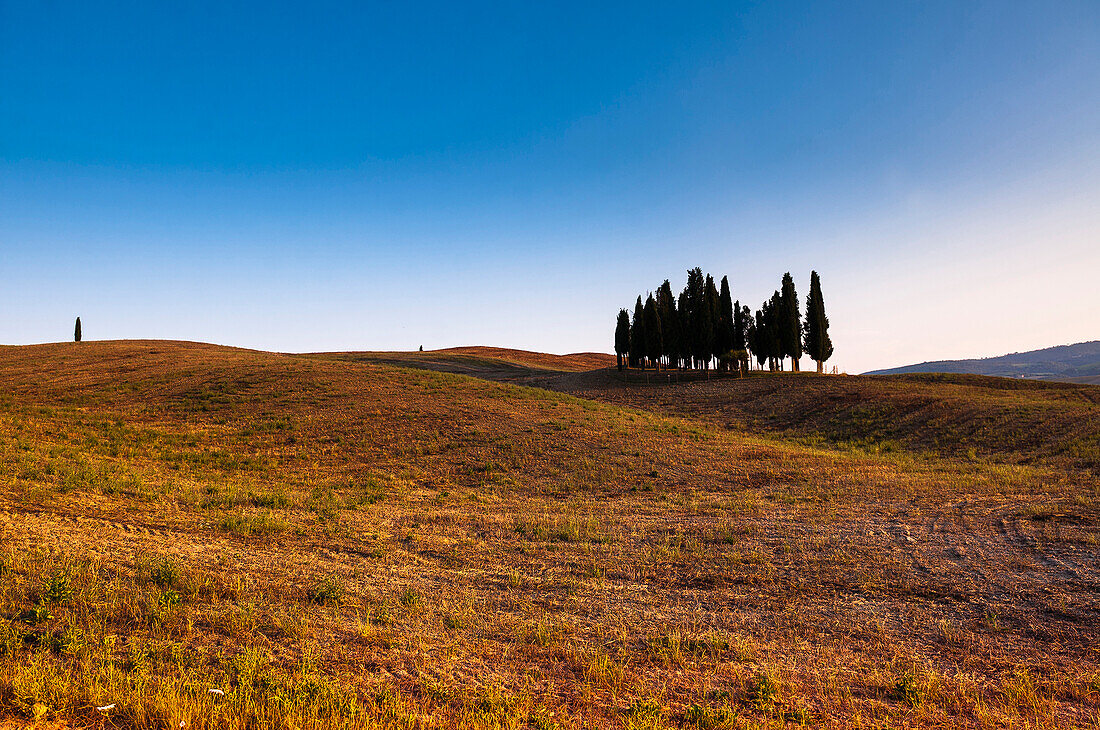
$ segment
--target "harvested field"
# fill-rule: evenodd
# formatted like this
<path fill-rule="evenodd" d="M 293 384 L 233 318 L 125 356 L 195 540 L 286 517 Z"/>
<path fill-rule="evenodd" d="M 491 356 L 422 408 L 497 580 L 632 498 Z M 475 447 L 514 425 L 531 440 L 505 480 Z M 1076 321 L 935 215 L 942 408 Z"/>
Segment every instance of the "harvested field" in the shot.
<path fill-rule="evenodd" d="M 649 389 L 604 385 L 593 399 L 407 367 L 167 342 L 84 343 L 0 349 L 0 710 L 6 718 L 93 727 L 317 727 L 750 728 L 799 726 L 885 728 L 1095 728 L 1100 714 L 1100 479 L 1054 450 L 1029 465 L 1015 455 L 1005 461 L 948 457 L 915 441 L 898 450 L 855 448 L 750 433 L 753 423 L 725 421 L 728 405 L 704 407 L 716 394 Z M 1073 414 L 1096 412 L 1075 395 L 1064 399 Z M 784 402 L 761 377 L 759 399 Z M 770 385 L 797 390 L 803 381 L 780 376 Z"/>

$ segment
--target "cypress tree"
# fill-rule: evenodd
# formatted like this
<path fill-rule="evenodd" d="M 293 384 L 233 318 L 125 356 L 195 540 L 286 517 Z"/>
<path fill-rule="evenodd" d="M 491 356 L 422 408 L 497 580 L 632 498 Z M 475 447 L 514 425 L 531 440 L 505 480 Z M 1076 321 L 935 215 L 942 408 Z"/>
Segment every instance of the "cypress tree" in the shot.
<path fill-rule="evenodd" d="M 793 279 L 788 271 L 782 278 L 779 313 L 779 334 L 782 357 L 790 357 L 792 361 L 792 370 L 797 373 L 799 369 L 799 360 L 802 355 L 802 329 L 799 303 Z"/>
<path fill-rule="evenodd" d="M 764 333 L 764 343 L 769 361 L 769 370 L 782 372 L 784 354 L 782 330 L 783 318 L 782 314 L 783 304 L 780 292 L 775 290 L 770 300 L 764 303 L 763 307 L 765 324 Z"/>
<path fill-rule="evenodd" d="M 718 321 L 719 311 L 719 295 L 712 276 L 707 273 L 705 281 L 705 288 L 703 306 L 704 369 L 709 369 L 711 359 L 718 355 L 717 344 Z"/>
<path fill-rule="evenodd" d="M 645 336 L 644 313 L 641 296 L 639 295 L 636 302 L 631 330 L 629 353 L 630 357 L 630 364 L 636 367 L 640 365 L 644 368 L 642 362 L 645 352 Z"/>
<path fill-rule="evenodd" d="M 833 346 L 828 333 L 829 322 L 825 312 L 825 308 L 821 291 L 819 277 L 816 271 L 811 271 L 810 290 L 807 297 L 804 345 L 807 354 L 817 362 L 817 373 L 823 373 L 824 363 L 833 354 Z"/>
<path fill-rule="evenodd" d="M 690 344 L 691 332 L 690 311 L 688 305 L 688 294 L 686 286 L 678 297 L 677 312 L 677 321 L 679 329 L 678 336 L 678 357 L 681 369 L 691 366 L 691 349 Z"/>
<path fill-rule="evenodd" d="M 663 351 L 661 324 L 656 302 L 653 295 L 649 293 L 643 311 L 645 327 L 645 355 L 654 365 L 656 369 L 660 370 L 660 361 Z"/>
<path fill-rule="evenodd" d="M 617 364 L 618 370 L 622 370 L 624 366 L 624 357 L 629 356 L 630 344 L 630 323 L 629 314 L 626 309 L 620 309 L 617 317 L 614 341 L 614 345 L 617 358 Z"/>
<path fill-rule="evenodd" d="M 734 303 L 733 312 L 732 347 L 735 350 L 747 349 L 748 345 L 747 331 L 752 325 L 752 316 L 748 306 L 741 307 L 739 300 Z"/>
<path fill-rule="evenodd" d="M 679 340 L 680 332 L 676 302 L 671 290 L 670 282 L 666 279 L 658 290 L 657 295 L 657 307 L 661 329 L 663 346 L 662 353 L 667 359 L 667 367 L 673 366 L 679 358 L 680 346 Z"/>
<path fill-rule="evenodd" d="M 79 315 L 76 319 L 74 333 L 74 342 L 80 342 L 82 338 L 82 331 L 80 318 Z"/>
<path fill-rule="evenodd" d="M 739 300 L 734 303 L 733 310 L 732 336 L 733 340 L 732 348 L 737 357 L 737 361 L 742 370 L 749 370 L 748 351 L 750 347 L 749 333 L 753 326 L 752 315 L 748 306 L 741 306 Z"/>
<path fill-rule="evenodd" d="M 735 348 L 733 303 L 727 276 L 722 276 L 720 291 L 718 298 L 718 312 L 716 332 L 716 349 L 721 365 L 725 370 L 731 368 L 732 352 Z"/>
<path fill-rule="evenodd" d="M 704 367 L 710 351 L 708 314 L 706 308 L 706 281 L 700 267 L 688 271 L 687 289 L 686 287 L 688 315 L 687 330 L 688 346 L 694 366 Z"/>
<path fill-rule="evenodd" d="M 766 312 L 767 303 L 765 302 L 762 309 L 756 311 L 755 316 L 755 323 L 750 332 L 751 342 L 750 346 L 760 369 L 763 369 L 764 363 L 770 360 L 770 349 L 768 344 L 767 321 L 768 318 Z"/>

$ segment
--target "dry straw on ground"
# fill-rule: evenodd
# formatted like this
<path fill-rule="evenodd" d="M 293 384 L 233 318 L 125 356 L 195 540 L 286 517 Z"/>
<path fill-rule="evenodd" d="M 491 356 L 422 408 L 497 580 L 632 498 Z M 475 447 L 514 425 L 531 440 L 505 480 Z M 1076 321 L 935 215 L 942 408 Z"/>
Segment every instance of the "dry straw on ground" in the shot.
<path fill-rule="evenodd" d="M 1001 459 L 921 448 L 917 437 L 887 451 L 822 434 L 747 435 L 703 405 L 663 405 L 655 389 L 623 406 L 535 389 L 379 364 L 296 357 L 181 343 L 77 343 L 0 350 L 0 712 L 12 721 L 41 717 L 42 727 L 389 727 L 581 728 L 953 727 L 1086 728 L 1099 726 L 1100 483 L 1080 458 Z M 1096 419 L 1096 404 L 1073 403 L 1086 418 Z M 1045 405 L 1020 401 L 1021 419 Z"/>

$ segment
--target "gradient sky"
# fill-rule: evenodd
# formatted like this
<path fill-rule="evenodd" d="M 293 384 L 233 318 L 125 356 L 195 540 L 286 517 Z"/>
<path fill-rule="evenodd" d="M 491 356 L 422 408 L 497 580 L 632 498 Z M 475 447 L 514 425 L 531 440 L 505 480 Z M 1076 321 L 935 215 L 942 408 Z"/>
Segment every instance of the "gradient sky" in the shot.
<path fill-rule="evenodd" d="M 611 349 L 615 313 L 668 277 L 679 290 L 690 266 L 729 276 L 734 296 L 756 308 L 791 270 L 804 298 L 811 268 L 820 272 L 839 366 L 851 372 L 934 359 L 995 355 L 1100 337 L 1100 3 L 1086 2 L 462 3 L 0 2 L 0 343 L 16 344 L 69 339 L 78 314 L 87 339 L 150 338 L 188 339 L 284 351 L 430 348 L 479 343 L 560 352 Z"/>

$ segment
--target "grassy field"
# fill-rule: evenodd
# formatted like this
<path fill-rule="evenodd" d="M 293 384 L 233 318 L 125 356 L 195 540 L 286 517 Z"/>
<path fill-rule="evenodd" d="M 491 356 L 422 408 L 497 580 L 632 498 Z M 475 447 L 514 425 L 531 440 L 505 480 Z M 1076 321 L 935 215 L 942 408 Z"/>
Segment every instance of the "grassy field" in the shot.
<path fill-rule="evenodd" d="M 559 355 L 495 347 L 472 346 L 417 352 L 359 352 L 313 353 L 305 357 L 337 361 L 381 364 L 469 375 L 501 382 L 526 382 L 552 375 L 570 372 L 584 372 L 614 366 L 616 362 L 615 356 L 602 353 L 579 353 Z"/>
<path fill-rule="evenodd" d="M 602 371 L 553 378 L 547 385 L 582 397 L 699 420 L 742 433 L 773 433 L 808 443 L 876 452 L 906 450 L 1005 463 L 1039 464 L 1100 474 L 1100 388 L 1086 385 L 956 374 L 820 377 L 811 373 L 754 374 L 748 378 L 716 378 L 659 384 L 664 374 Z"/>
<path fill-rule="evenodd" d="M 329 727 L 622 728 L 1098 728 L 1100 720 L 1100 482 L 1087 464 L 1091 421 L 1084 421 L 1085 459 L 1052 451 L 1024 464 L 1022 441 L 1004 442 L 1004 460 L 925 448 L 917 419 L 898 449 L 838 448 L 843 441 L 780 425 L 763 434 L 715 415 L 718 395 L 681 406 L 650 388 L 639 402 L 602 387 L 601 400 L 383 363 L 362 356 L 304 357 L 161 341 L 84 343 L 0 348 L 0 716 L 50 727 L 325 728 Z M 1016 427 L 1041 431 L 1054 410 L 1035 404 Z M 944 384 L 944 410 L 970 402 L 956 384 Z M 1077 418 L 1096 419 L 1096 403 L 1070 399 Z M 770 381 L 794 394 L 802 382 L 780 376 Z M 898 389 L 940 386 L 900 380 Z"/>

